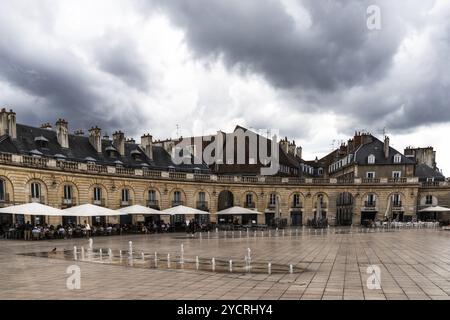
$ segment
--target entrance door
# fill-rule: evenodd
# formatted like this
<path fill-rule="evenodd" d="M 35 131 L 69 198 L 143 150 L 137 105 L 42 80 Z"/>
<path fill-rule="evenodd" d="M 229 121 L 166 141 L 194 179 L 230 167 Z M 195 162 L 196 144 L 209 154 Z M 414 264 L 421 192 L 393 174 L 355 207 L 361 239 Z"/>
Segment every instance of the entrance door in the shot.
<path fill-rule="evenodd" d="M 246 215 L 242 215 L 242 225 L 252 225 L 256 224 L 257 219 L 257 215 L 255 214 L 244 214 Z"/>
<path fill-rule="evenodd" d="M 371 225 L 371 223 L 375 221 L 376 212 L 361 212 L 361 225 L 367 226 Z"/>
<path fill-rule="evenodd" d="M 294 226 L 301 226 L 302 224 L 302 213 L 299 211 L 295 211 L 291 212 L 291 225 Z"/>
<path fill-rule="evenodd" d="M 275 213 L 265 213 L 265 221 L 266 225 L 270 226 L 274 226 L 275 224 Z"/>

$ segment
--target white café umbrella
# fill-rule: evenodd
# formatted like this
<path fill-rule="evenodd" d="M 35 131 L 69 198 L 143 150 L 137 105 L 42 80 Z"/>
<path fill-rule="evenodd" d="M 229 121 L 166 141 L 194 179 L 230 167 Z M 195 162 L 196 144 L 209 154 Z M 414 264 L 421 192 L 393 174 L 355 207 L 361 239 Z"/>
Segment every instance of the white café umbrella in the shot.
<path fill-rule="evenodd" d="M 258 212 L 258 211 L 245 208 L 239 206 L 235 206 L 233 207 L 219 211 L 215 214 L 220 215 L 234 215 L 253 214 L 261 214 L 261 212 Z"/>
<path fill-rule="evenodd" d="M 160 213 L 162 214 L 177 215 L 186 215 L 205 214 L 209 214 L 209 212 L 200 210 L 193 208 L 181 205 L 173 207 L 161 211 Z"/>
<path fill-rule="evenodd" d="M 63 210 L 67 216 L 87 217 L 104 216 L 109 216 L 126 215 L 126 213 L 124 213 L 114 210 L 99 206 L 98 206 L 91 204 L 82 204 L 84 205 L 80 205 L 68 208 Z"/>
<path fill-rule="evenodd" d="M 439 206 L 432 206 L 418 211 L 421 212 L 450 212 L 450 208 L 447 208 Z"/>
<path fill-rule="evenodd" d="M 64 211 L 56 208 L 38 203 L 25 203 L 27 204 L 15 205 L 11 206 L 0 209 L 0 213 L 18 214 L 38 216 L 62 216 L 66 215 Z"/>
<path fill-rule="evenodd" d="M 153 215 L 157 215 L 161 214 L 161 211 L 147 207 L 146 207 L 139 205 L 134 205 L 122 208 L 121 208 L 115 211 L 118 211 L 122 213 L 134 215 L 134 214 Z"/>

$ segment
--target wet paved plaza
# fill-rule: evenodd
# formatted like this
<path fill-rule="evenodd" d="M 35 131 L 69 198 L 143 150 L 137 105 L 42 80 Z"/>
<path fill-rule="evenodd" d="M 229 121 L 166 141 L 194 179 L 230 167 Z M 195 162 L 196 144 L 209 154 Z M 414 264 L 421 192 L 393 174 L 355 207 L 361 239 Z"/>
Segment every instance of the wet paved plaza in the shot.
<path fill-rule="evenodd" d="M 72 251 L 74 246 L 89 248 L 87 239 L 41 241 L 32 242 L 0 240 L 0 299 L 7 299 L 296 299 L 450 299 L 450 231 L 426 229 L 385 232 L 361 233 L 357 231 L 336 233 L 332 228 L 324 233 L 305 230 L 296 234 L 295 229 L 276 234 L 246 233 L 228 232 L 225 238 L 222 230 L 218 235 L 212 231 L 209 237 L 205 233 L 192 239 L 185 234 L 138 235 L 103 237 L 94 238 L 93 250 L 111 248 L 116 256 L 121 249 L 125 253 L 131 240 L 137 265 L 141 252 L 145 252 L 145 259 L 150 260 L 155 251 L 161 258 L 171 254 L 173 265 L 178 263 L 182 243 L 186 261 L 195 261 L 196 256 L 205 261 L 210 261 L 213 257 L 219 261 L 243 261 L 250 247 L 252 262 L 265 266 L 270 262 L 279 266 L 286 266 L 286 272 L 249 272 L 213 272 L 207 267 L 198 271 L 191 268 L 138 268 L 134 266 L 106 264 L 90 261 L 76 261 L 23 255 L 27 253 L 49 252 L 55 247 L 57 252 Z M 81 268 L 81 290 L 70 290 L 66 288 L 67 267 L 75 264 Z M 368 289 L 368 265 L 377 265 L 381 271 L 381 289 Z M 294 273 L 289 273 L 289 265 L 293 265 Z M 159 263 L 167 263 L 162 258 Z"/>

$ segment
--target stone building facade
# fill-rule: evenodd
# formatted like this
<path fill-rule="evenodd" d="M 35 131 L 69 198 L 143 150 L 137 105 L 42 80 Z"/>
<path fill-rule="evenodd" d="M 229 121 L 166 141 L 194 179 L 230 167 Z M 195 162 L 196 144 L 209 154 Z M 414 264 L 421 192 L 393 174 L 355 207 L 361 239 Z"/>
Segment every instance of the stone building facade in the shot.
<path fill-rule="evenodd" d="M 209 221 L 220 223 L 222 219 L 216 215 L 216 211 L 235 205 L 254 209 L 261 213 L 251 217 L 240 217 L 242 224 L 254 219 L 259 224 L 269 224 L 275 219 L 285 220 L 288 225 L 301 225 L 314 218 L 327 218 L 330 225 L 358 225 L 367 220 L 390 218 L 402 220 L 409 220 L 416 216 L 421 207 L 433 205 L 450 206 L 450 184 L 446 181 L 420 182 L 411 169 L 411 164 L 402 157 L 400 163 L 390 164 L 404 167 L 401 179 L 382 175 L 372 180 L 355 173 L 350 178 L 303 176 L 286 176 L 232 175 L 215 172 L 205 165 L 173 165 L 167 151 L 161 146 L 154 145 L 151 134 L 144 134 L 139 145 L 132 140 L 127 140 L 121 131 L 114 133 L 112 141 L 101 136 L 101 129 L 97 127 L 90 128 L 87 138 L 81 134 L 68 134 L 68 123 L 62 119 L 57 122 L 55 131 L 49 129 L 49 125 L 39 128 L 16 124 L 15 112 L 2 110 L 0 114 L 0 206 L 31 202 L 40 202 L 54 207 L 63 208 L 86 203 L 92 203 L 114 209 L 134 204 L 153 207 L 161 210 L 180 204 L 209 211 Z M 64 222 L 60 217 L 46 217 L 47 222 L 55 225 Z M 32 220 L 29 216 L 13 217 L 16 222 Z M 125 218 L 111 217 L 105 222 L 118 223 Z M 365 163 L 352 168 L 354 172 L 370 165 Z M 143 221 L 149 217 L 137 216 L 133 220 Z M 389 154 L 395 156 L 398 152 L 392 149 Z M 161 215 L 160 219 L 168 221 L 169 217 Z M 374 149 L 381 143 L 374 141 Z M 372 169 L 382 172 L 379 167 Z M 442 221 L 449 216 L 441 216 Z"/>

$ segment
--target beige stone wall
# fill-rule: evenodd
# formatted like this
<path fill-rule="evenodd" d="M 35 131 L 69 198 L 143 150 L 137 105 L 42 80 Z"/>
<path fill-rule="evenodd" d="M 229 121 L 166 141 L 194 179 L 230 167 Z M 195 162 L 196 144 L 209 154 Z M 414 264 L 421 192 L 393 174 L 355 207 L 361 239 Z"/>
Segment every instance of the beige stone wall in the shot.
<path fill-rule="evenodd" d="M 331 224 L 335 223 L 336 209 L 336 200 L 339 194 L 345 192 L 350 192 L 354 196 L 353 224 L 360 224 L 361 209 L 368 193 L 375 193 L 377 200 L 378 217 L 382 219 L 386 210 L 389 197 L 394 193 L 401 194 L 405 214 L 415 215 L 419 198 L 426 192 L 432 192 L 439 200 L 439 204 L 450 205 L 450 190 L 444 190 L 438 187 L 419 191 L 419 184 L 354 184 L 350 185 L 328 184 L 280 185 L 258 184 L 254 185 L 239 183 L 154 180 L 141 177 L 126 177 L 96 174 L 90 174 L 17 166 L 1 165 L 0 166 L 0 177 L 6 181 L 6 187 L 10 200 L 23 203 L 29 201 L 30 189 L 30 183 L 36 181 L 42 184 L 42 192 L 46 204 L 56 207 L 62 207 L 63 189 L 65 184 L 73 185 L 73 196 L 76 200 L 76 204 L 92 203 L 93 197 L 92 193 L 95 186 L 102 188 L 102 197 L 105 198 L 106 206 L 112 209 L 118 209 L 121 204 L 121 190 L 127 187 L 130 191 L 130 197 L 132 204 L 147 205 L 148 193 L 150 189 L 156 190 L 161 210 L 172 206 L 173 195 L 176 190 L 180 191 L 185 205 L 195 207 L 198 200 L 198 192 L 205 192 L 211 215 L 211 221 L 218 221 L 216 216 L 219 193 L 225 189 L 233 193 L 235 205 L 244 206 L 245 196 L 249 192 L 253 194 L 253 200 L 256 204 L 256 209 L 262 213 L 266 211 L 270 193 L 276 193 L 281 201 L 280 206 L 281 218 L 287 218 L 290 224 L 290 214 L 294 194 L 299 192 L 302 204 L 303 223 L 314 215 L 315 203 L 319 194 L 322 194 L 327 205 L 327 216 Z M 258 215 L 258 223 L 265 223 L 265 214 Z M 49 221 L 55 224 L 59 223 L 59 218 L 53 218 Z M 110 222 L 118 221 L 118 218 L 110 218 Z"/>

